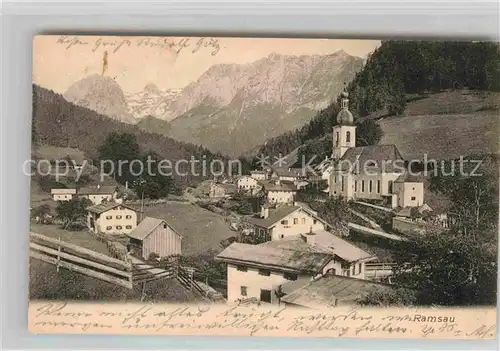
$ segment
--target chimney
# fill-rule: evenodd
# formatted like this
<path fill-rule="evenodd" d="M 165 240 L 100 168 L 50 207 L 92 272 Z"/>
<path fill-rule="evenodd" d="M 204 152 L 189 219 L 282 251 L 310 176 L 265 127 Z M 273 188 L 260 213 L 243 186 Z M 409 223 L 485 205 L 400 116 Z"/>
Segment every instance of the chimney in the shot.
<path fill-rule="evenodd" d="M 266 219 L 269 217 L 269 207 L 266 205 L 262 205 L 261 208 L 261 218 Z"/>
<path fill-rule="evenodd" d="M 310 228 L 310 232 L 302 235 L 303 240 L 308 244 L 310 245 L 314 245 L 315 243 L 315 238 L 316 234 L 312 231 L 312 225 Z"/>

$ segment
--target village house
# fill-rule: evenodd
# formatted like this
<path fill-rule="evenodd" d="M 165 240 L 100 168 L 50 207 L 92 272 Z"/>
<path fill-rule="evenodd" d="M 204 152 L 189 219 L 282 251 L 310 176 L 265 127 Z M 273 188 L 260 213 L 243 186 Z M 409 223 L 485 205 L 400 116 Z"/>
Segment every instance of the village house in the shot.
<path fill-rule="evenodd" d="M 262 187 L 256 179 L 250 176 L 244 175 L 237 178 L 236 185 L 238 191 L 243 192 L 248 192 L 252 194 L 255 194 L 262 189 Z"/>
<path fill-rule="evenodd" d="M 76 189 L 72 188 L 53 188 L 55 189 L 51 189 L 51 193 L 53 201 L 69 201 L 73 199 L 73 198 L 76 194 Z"/>
<path fill-rule="evenodd" d="M 341 100 L 342 108 L 337 117 L 337 124 L 333 128 L 333 136 L 332 165 L 329 183 L 330 196 L 341 197 L 346 200 L 361 199 L 383 200 L 386 204 L 393 208 L 398 206 L 414 204 L 416 206 L 423 204 L 423 185 L 415 183 L 414 179 L 405 177 L 399 178 L 404 174 L 405 162 L 399 151 L 395 145 L 377 145 L 356 147 L 356 127 L 352 113 L 348 109 L 348 93 L 344 91 Z M 399 179 L 399 184 L 395 186 L 395 181 Z"/>
<path fill-rule="evenodd" d="M 292 183 L 288 182 L 283 182 L 279 180 L 275 180 L 273 181 L 261 182 L 262 187 L 266 195 L 267 202 L 274 204 L 286 204 L 293 203 L 297 192 L 297 186 Z"/>
<path fill-rule="evenodd" d="M 275 167 L 272 172 L 271 175 L 271 179 L 274 180 L 293 182 L 306 178 L 306 174 L 304 174 L 304 170 L 301 168 L 287 168 Z"/>
<path fill-rule="evenodd" d="M 86 208 L 88 212 L 87 219 L 87 225 L 90 230 L 97 233 L 112 234 L 128 234 L 137 227 L 137 210 L 122 203 L 108 202 Z"/>
<path fill-rule="evenodd" d="M 356 305 L 371 293 L 376 292 L 382 293 L 394 290 L 395 286 L 378 282 L 350 277 L 331 274 L 327 274 L 317 278 L 300 287 L 292 283 L 287 283 L 282 285 L 282 290 L 285 295 L 281 298 L 281 302 L 286 306 L 290 306 L 317 309 L 340 306 L 349 306 Z"/>
<path fill-rule="evenodd" d="M 132 254 L 147 260 L 149 255 L 153 253 L 158 255 L 160 258 L 175 255 L 181 255 L 181 245 L 183 237 L 164 220 L 150 217 L 146 217 L 127 235 L 129 238 L 129 250 Z"/>
<path fill-rule="evenodd" d="M 399 207 L 418 207 L 423 205 L 424 197 L 424 188 L 423 181 L 417 177 L 406 172 L 397 178 L 394 184 L 394 191 L 397 195 L 397 203 Z"/>
<path fill-rule="evenodd" d="M 220 185 L 222 184 L 215 183 L 211 183 L 209 187 L 209 190 L 208 195 L 210 199 L 220 199 L 226 196 L 225 189 Z"/>
<path fill-rule="evenodd" d="M 258 181 L 263 180 L 267 180 L 268 178 L 268 172 L 263 170 L 253 170 L 251 171 L 250 172 L 250 177 Z"/>
<path fill-rule="evenodd" d="M 90 186 L 79 188 L 76 195 L 80 198 L 86 198 L 90 200 L 94 205 L 98 205 L 103 202 L 112 202 L 117 200 L 118 196 L 118 187 L 113 185 L 103 185 L 99 184 L 95 186 Z"/>
<path fill-rule="evenodd" d="M 307 232 L 311 230 L 315 231 L 320 230 L 328 230 L 331 226 L 319 217 L 313 210 L 294 204 L 292 205 L 280 206 L 273 208 L 268 205 L 263 205 L 259 216 L 248 219 L 248 222 L 254 226 L 254 235 L 259 238 L 266 241 L 280 240 L 286 237 L 295 236 Z"/>
<path fill-rule="evenodd" d="M 227 295 L 229 304 L 244 299 L 256 299 L 262 302 L 273 303 L 277 302 L 276 292 L 281 284 L 296 281 L 300 284 L 304 285 L 316 278 L 326 275 L 341 275 L 364 279 L 365 262 L 373 258 L 372 255 L 341 239 L 333 234 L 325 231 L 320 231 L 316 233 L 311 232 L 277 241 L 271 241 L 256 245 L 233 243 L 216 256 L 216 260 L 227 263 Z"/>

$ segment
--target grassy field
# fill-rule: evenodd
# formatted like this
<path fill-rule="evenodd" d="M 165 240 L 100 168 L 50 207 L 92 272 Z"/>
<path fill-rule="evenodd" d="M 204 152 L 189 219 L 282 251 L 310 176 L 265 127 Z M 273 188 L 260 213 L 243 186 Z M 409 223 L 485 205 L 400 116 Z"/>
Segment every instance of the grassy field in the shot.
<path fill-rule="evenodd" d="M 30 299 L 39 299 L 58 300 L 62 299 L 83 301 L 87 300 L 108 301 L 140 301 L 142 294 L 142 287 L 139 285 L 132 290 L 116 286 L 112 284 L 63 269 L 57 272 L 55 266 L 34 259 L 30 259 L 30 276 L 29 285 Z M 175 279 L 148 282 L 145 287 L 145 297 L 144 302 L 158 302 L 162 301 L 175 302 L 179 303 L 201 301 L 200 297 L 192 292 L 187 290 Z"/>
<path fill-rule="evenodd" d="M 60 238 L 64 241 L 98 252 L 109 255 L 109 252 L 107 248 L 106 244 L 96 239 L 90 232 L 86 231 L 70 231 L 62 229 L 59 225 L 50 225 L 31 223 L 31 231 L 50 237 L 57 239 Z"/>
<path fill-rule="evenodd" d="M 380 144 L 396 144 L 405 159 L 416 159 L 421 160 L 425 154 L 434 159 L 449 159 L 481 152 L 497 152 L 500 138 L 500 118 L 499 113 L 500 93 L 465 91 L 451 91 L 421 97 L 409 102 L 402 116 L 394 116 L 382 118 L 378 120 L 384 134 Z M 380 111 L 367 118 L 377 118 L 383 115 L 384 111 Z"/>
<path fill-rule="evenodd" d="M 229 225 L 223 217 L 210 211 L 189 203 L 175 202 L 169 202 L 165 204 L 145 208 L 145 216 L 160 218 L 165 220 L 177 230 L 183 236 L 182 245 L 182 253 L 186 255 L 200 253 L 212 249 L 220 249 L 220 241 L 237 234 L 229 229 Z"/>
<path fill-rule="evenodd" d="M 136 286 L 132 291 L 106 282 L 64 269 L 57 271 L 55 266 L 35 259 L 30 259 L 29 276 L 30 299 L 55 299 L 78 300 L 121 301 L 139 301 L 142 296 L 142 286 Z M 175 279 L 150 282 L 146 284 L 144 301 L 149 302 L 167 301 L 172 302 L 188 302 L 201 301 L 200 297 L 187 290 Z M 55 225 L 47 225 L 31 224 L 31 230 L 38 233 L 68 242 L 105 254 L 109 254 L 106 244 L 94 238 L 91 233 L 84 231 L 66 231 Z"/>
<path fill-rule="evenodd" d="M 405 159 L 423 160 L 426 154 L 428 159 L 434 159 L 439 160 L 456 158 L 476 153 L 489 153 L 498 152 L 498 143 L 500 139 L 499 126 L 500 117 L 498 111 L 483 111 L 472 114 L 426 115 L 400 117 L 380 120 L 379 123 L 384 133 L 380 144 L 396 144 Z"/>

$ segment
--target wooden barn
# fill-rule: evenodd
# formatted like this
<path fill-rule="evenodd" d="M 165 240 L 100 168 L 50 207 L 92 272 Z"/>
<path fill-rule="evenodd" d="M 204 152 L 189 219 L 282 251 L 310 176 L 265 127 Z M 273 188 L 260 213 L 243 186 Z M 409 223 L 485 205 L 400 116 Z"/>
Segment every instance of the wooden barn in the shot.
<path fill-rule="evenodd" d="M 128 236 L 130 240 L 129 247 L 129 251 L 134 255 L 147 259 L 151 253 L 155 253 L 161 257 L 166 257 L 172 255 L 181 255 L 181 248 L 182 236 L 175 230 L 164 220 L 150 217 L 145 217 L 138 225 Z"/>

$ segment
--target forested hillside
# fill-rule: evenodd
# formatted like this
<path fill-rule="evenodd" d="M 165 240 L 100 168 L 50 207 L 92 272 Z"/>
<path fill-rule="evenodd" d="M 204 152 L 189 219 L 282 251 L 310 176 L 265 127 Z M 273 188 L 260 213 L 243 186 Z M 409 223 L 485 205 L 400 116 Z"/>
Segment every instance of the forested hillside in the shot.
<path fill-rule="evenodd" d="M 223 155 L 212 153 L 206 149 L 192 144 L 180 142 L 158 134 L 145 132 L 137 126 L 120 122 L 101 115 L 95 112 L 68 102 L 60 95 L 34 84 L 33 89 L 33 108 L 32 139 L 34 143 L 64 147 L 76 147 L 85 152 L 87 159 L 98 160 L 99 149 L 109 135 L 114 132 L 120 134 L 126 133 L 134 135 L 140 148 L 144 152 L 152 152 L 164 159 L 169 159 L 174 165 L 177 160 L 189 160 L 193 157 L 198 160 L 207 160 L 207 164 L 213 159 L 226 160 Z M 174 178 L 181 183 L 189 183 L 204 179 L 204 177 L 190 174 L 181 177 L 173 174 Z"/>
<path fill-rule="evenodd" d="M 500 58 L 499 45 L 495 43 L 479 42 L 430 42 L 386 41 L 368 58 L 365 66 L 348 86 L 350 109 L 359 123 L 366 117 L 375 113 L 384 117 L 404 114 L 408 101 L 424 98 L 430 94 L 448 90 L 460 90 L 464 88 L 485 91 L 500 91 Z M 322 144 L 327 145 L 327 141 L 323 142 L 318 140 L 330 132 L 335 122 L 335 117 L 339 110 L 338 98 L 333 104 L 322 110 L 304 127 L 269 140 L 258 152 L 271 155 L 286 154 L 303 144 Z"/>

